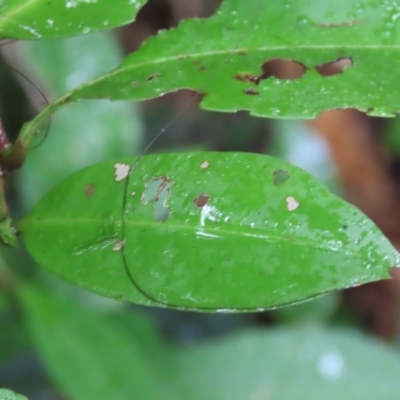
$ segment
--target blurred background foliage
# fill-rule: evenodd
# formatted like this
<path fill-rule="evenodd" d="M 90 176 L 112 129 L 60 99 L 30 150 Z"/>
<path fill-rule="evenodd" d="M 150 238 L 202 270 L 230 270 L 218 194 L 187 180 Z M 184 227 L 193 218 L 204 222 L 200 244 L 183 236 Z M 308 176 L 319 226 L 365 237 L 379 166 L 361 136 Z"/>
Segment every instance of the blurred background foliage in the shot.
<path fill-rule="evenodd" d="M 372 284 L 340 293 L 332 293 L 302 304 L 258 314 L 203 314 L 146 308 L 118 303 L 78 289 L 43 271 L 23 252 L 21 244 L 18 251 L 1 248 L 0 261 L 0 387 L 7 387 L 36 400 L 75 399 L 241 399 L 377 399 L 396 399 L 399 391 L 400 355 L 398 348 L 399 279 Z M 337 110 L 325 113 L 312 122 L 269 120 L 250 117 L 246 113 L 224 114 L 199 110 L 196 104 L 187 105 L 193 94 L 185 90 L 140 104 L 82 101 L 64 108 L 53 116 L 48 134 L 44 132 L 38 139 L 38 147 L 30 152 L 26 164 L 9 182 L 8 194 L 14 217 L 25 215 L 48 189 L 73 172 L 104 159 L 138 154 L 178 111 L 180 116 L 149 151 L 230 150 L 263 153 L 285 159 L 317 176 L 332 190 L 352 202 L 372 218 L 397 247 L 400 242 L 398 187 L 400 176 L 399 118 L 386 121 L 366 117 L 354 110 Z M 3 58 L 0 62 L 0 111 L 7 133 L 14 138 L 21 125 L 42 107 L 43 99 L 31 84 L 8 68 L 7 63 L 24 73 L 52 99 L 74 86 L 117 66 L 125 53 L 135 50 L 146 37 L 176 24 L 182 18 L 210 15 L 220 4 L 218 0 L 184 2 L 177 0 L 150 0 L 141 11 L 136 22 L 119 30 L 63 39 L 13 43 L 3 47 Z"/>

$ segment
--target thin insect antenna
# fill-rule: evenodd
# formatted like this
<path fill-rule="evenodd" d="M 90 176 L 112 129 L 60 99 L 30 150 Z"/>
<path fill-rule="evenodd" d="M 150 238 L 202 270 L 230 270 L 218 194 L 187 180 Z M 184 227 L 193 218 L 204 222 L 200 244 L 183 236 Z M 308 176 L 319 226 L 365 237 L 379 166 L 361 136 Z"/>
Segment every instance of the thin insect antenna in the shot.
<path fill-rule="evenodd" d="M 42 97 L 44 104 L 48 105 L 49 103 L 47 96 L 45 94 L 34 81 L 17 69 L 9 64 L 5 62 L 2 62 L 6 65 L 13 71 L 17 74 L 24 79 L 34 87 L 40 95 Z M 32 147 L 31 146 L 31 150 L 35 149 L 42 145 L 48 136 L 50 130 L 51 124 L 51 116 L 50 118 L 49 116 L 47 125 L 46 130 L 42 139 L 38 144 Z"/>
<path fill-rule="evenodd" d="M 125 239 L 127 204 L 127 197 L 130 179 L 133 172 L 143 157 L 163 133 L 167 131 L 174 122 L 179 119 L 214 80 L 235 52 L 237 50 L 252 28 L 260 13 L 255 12 L 244 31 L 234 46 L 213 72 L 209 78 L 205 83 L 173 117 L 156 135 L 145 148 L 135 161 L 132 166 L 128 175 L 125 181 L 125 186 L 122 211 L 122 238 Z M 154 302 L 167 307 L 177 308 L 181 308 L 181 306 L 161 301 L 149 294 L 143 289 L 140 286 L 135 279 L 134 274 L 129 270 L 124 248 L 122 246 L 121 253 L 126 272 L 133 286 L 146 298 Z M 264 0 L 258 0 L 256 10 L 260 9 Z M 207 307 L 195 307 L 199 310 L 210 310 L 213 308 Z"/>
<path fill-rule="evenodd" d="M 244 32 L 242 34 L 234 47 L 230 51 L 213 72 L 209 78 L 205 83 L 189 100 L 173 117 L 163 128 L 159 130 L 155 136 L 145 148 L 139 156 L 132 168 L 132 170 L 134 169 L 141 159 L 149 150 L 159 138 L 163 134 L 167 131 L 172 124 L 182 116 L 197 99 L 201 96 L 203 91 L 209 86 L 216 77 L 232 56 L 233 53 L 237 50 L 252 28 L 258 16 L 258 13 L 255 13 Z M 259 5 L 260 7 L 263 0 L 259 0 Z"/>

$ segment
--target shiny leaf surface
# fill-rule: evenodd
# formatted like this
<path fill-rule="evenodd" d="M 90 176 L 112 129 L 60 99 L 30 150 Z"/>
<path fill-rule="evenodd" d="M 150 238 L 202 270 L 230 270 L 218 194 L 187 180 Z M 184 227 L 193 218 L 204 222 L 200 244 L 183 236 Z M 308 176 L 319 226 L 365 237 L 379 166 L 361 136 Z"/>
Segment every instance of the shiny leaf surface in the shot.
<path fill-rule="evenodd" d="M 225 0 L 217 14 L 206 20 L 185 20 L 175 29 L 164 31 L 146 41 L 140 49 L 126 58 L 119 68 L 72 91 L 60 99 L 57 105 L 83 98 L 110 98 L 114 100 L 144 100 L 183 88 L 190 88 L 205 95 L 201 104 L 206 109 L 233 112 L 239 110 L 249 110 L 253 115 L 282 118 L 311 118 L 328 109 L 353 107 L 376 116 L 392 116 L 400 110 L 400 94 L 394 88 L 399 80 L 400 60 L 399 56 L 400 20 L 397 13 L 398 7 L 378 0 L 324 1 L 325 2 L 288 0 L 284 2 Z"/>
<path fill-rule="evenodd" d="M 107 0 L 3 0 L 0 5 L 0 39 L 8 38 L 17 39 L 32 39 L 61 37 L 85 34 L 90 32 L 108 29 L 126 24 L 132 21 L 139 10 L 146 0 L 115 0 L 111 3 Z"/>
<path fill-rule="evenodd" d="M 242 153 L 220 153 L 204 152 L 144 156 L 129 176 L 128 171 L 134 160 L 102 163 L 81 171 L 64 181 L 43 198 L 28 217 L 19 223 L 27 248 L 37 262 L 73 283 L 107 296 L 143 304 L 212 311 L 219 310 L 251 310 L 267 308 L 294 302 L 332 290 L 387 278 L 389 268 L 400 264 L 399 255 L 373 223 L 354 207 L 332 195 L 314 178 L 300 169 L 267 156 Z"/>

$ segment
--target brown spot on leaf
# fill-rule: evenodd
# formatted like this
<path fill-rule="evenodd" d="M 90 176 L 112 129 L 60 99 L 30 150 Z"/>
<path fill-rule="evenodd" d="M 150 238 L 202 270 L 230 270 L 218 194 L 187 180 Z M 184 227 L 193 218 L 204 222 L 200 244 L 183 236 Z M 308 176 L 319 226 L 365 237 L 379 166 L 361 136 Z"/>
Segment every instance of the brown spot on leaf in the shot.
<path fill-rule="evenodd" d="M 210 198 L 210 196 L 206 194 L 200 194 L 197 198 L 193 200 L 194 204 L 199 208 L 203 208 L 208 202 Z"/>
<path fill-rule="evenodd" d="M 94 185 L 93 185 L 89 184 L 91 185 L 86 185 L 85 190 L 85 195 L 87 198 L 91 198 L 92 197 L 94 192 L 94 187 L 95 189 Z"/>
<path fill-rule="evenodd" d="M 247 95 L 251 95 L 256 96 L 260 94 L 260 92 L 253 89 L 244 89 L 243 92 Z"/>
<path fill-rule="evenodd" d="M 323 64 L 317 65 L 315 68 L 320 75 L 325 77 L 329 76 L 333 76 L 342 73 L 344 70 L 353 66 L 353 62 L 351 58 L 349 57 L 342 57 L 334 61 Z"/>
<path fill-rule="evenodd" d="M 149 82 L 153 80 L 158 77 L 160 77 L 163 75 L 160 73 L 157 73 L 153 74 L 147 77 L 147 81 Z"/>
<path fill-rule="evenodd" d="M 313 25 L 320 27 L 344 27 L 358 25 L 364 23 L 364 20 L 351 20 L 351 21 L 332 23 L 316 23 Z"/>
<path fill-rule="evenodd" d="M 201 66 L 199 69 L 199 71 L 203 72 L 207 70 L 207 67 L 205 66 Z"/>
<path fill-rule="evenodd" d="M 252 83 L 257 84 L 259 83 L 259 77 L 255 75 L 247 73 L 242 73 L 244 74 L 236 74 L 234 77 L 236 80 L 248 83 Z"/>

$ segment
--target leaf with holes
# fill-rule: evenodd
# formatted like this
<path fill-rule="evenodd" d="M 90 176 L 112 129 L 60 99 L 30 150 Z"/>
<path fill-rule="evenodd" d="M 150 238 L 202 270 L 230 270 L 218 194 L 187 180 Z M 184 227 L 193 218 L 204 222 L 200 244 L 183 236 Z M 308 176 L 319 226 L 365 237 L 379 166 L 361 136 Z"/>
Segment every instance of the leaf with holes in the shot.
<path fill-rule="evenodd" d="M 266 156 L 242 153 L 220 153 L 204 152 L 144 156 L 129 174 L 133 159 L 105 162 L 83 170 L 62 182 L 43 198 L 29 215 L 19 223 L 18 228 L 24 235 L 26 246 L 36 261 L 72 283 L 107 296 L 143 304 L 205 311 L 228 310 L 236 311 L 262 309 L 295 302 L 332 290 L 387 278 L 389 267 L 400 265 L 398 254 L 374 224 L 357 209 L 329 193 L 321 183 L 304 171 L 285 162 Z"/>
<path fill-rule="evenodd" d="M 313 0 L 259 1 L 225 0 L 217 14 L 207 19 L 182 21 L 178 28 L 160 32 L 157 36 L 148 39 L 138 51 L 129 55 L 118 68 L 71 91 L 54 102 L 32 123 L 25 126 L 25 130 L 34 132 L 47 117 L 63 104 L 85 98 L 108 98 L 114 100 L 146 100 L 183 88 L 192 89 L 204 95 L 201 105 L 205 109 L 229 112 L 248 110 L 255 116 L 287 118 L 311 118 L 328 109 L 353 107 L 377 116 L 391 116 L 400 111 L 400 92 L 394 89 L 400 80 L 400 59 L 398 55 L 400 43 L 400 20 L 397 8 L 379 0 L 331 0 L 322 2 Z"/>
<path fill-rule="evenodd" d="M 113 0 L 112 4 L 109 0 L 2 0 L 0 6 L 0 38 L 27 39 L 50 38 L 78 35 L 101 30 L 109 29 L 126 24 L 134 20 L 135 16 L 146 0 Z"/>

